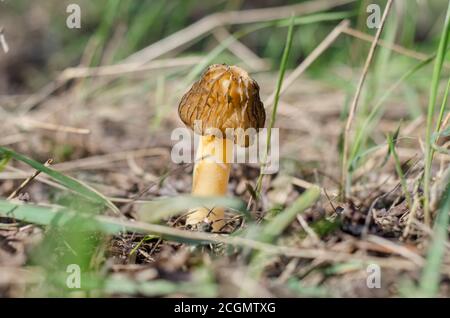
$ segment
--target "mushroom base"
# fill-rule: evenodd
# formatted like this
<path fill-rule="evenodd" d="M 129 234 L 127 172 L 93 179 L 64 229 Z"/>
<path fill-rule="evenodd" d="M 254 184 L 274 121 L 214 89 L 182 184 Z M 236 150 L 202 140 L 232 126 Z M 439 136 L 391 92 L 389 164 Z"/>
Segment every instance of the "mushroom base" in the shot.
<path fill-rule="evenodd" d="M 222 196 L 226 195 L 227 191 L 231 165 L 230 157 L 233 143 L 230 140 L 217 138 L 213 136 L 202 136 L 201 140 L 196 156 L 196 163 L 194 168 L 193 177 L 192 194 L 198 196 Z M 200 207 L 190 211 L 186 221 L 186 225 L 197 225 L 201 223 L 211 224 L 213 232 L 220 231 L 224 225 L 224 207 L 209 206 L 204 207 Z"/>

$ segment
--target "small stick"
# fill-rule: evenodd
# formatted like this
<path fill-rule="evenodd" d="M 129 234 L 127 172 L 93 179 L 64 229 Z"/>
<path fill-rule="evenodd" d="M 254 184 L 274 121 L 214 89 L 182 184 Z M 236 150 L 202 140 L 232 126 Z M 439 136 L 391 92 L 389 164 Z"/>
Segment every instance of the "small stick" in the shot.
<path fill-rule="evenodd" d="M 156 70 L 157 69 L 171 68 L 195 65 L 201 61 L 201 57 L 181 57 L 177 58 L 155 60 L 145 65 L 137 63 L 123 63 L 110 65 L 106 65 L 94 67 L 84 67 L 82 66 L 66 68 L 60 75 L 59 79 L 65 81 L 73 79 L 89 77 L 118 76 L 125 74 L 133 73 Z"/>
<path fill-rule="evenodd" d="M 324 191 L 324 193 L 330 205 L 334 211 L 336 214 L 337 212 L 337 210 L 332 202 L 332 201 L 327 192 L 325 188 L 323 189 Z"/>
<path fill-rule="evenodd" d="M 388 0 L 382 18 L 380 26 L 377 31 L 374 39 L 371 45 L 357 88 L 351 106 L 350 110 L 345 127 L 343 145 L 342 176 L 341 184 L 342 190 L 342 195 L 345 200 L 346 194 L 347 184 L 347 155 L 349 144 L 348 146 L 348 141 L 351 127 L 357 108 L 359 99 L 362 89 L 364 83 L 370 66 L 374 56 L 375 50 L 377 48 L 377 44 L 379 40 L 392 4 L 393 0 Z"/>
<path fill-rule="evenodd" d="M 396 44 L 390 44 L 380 39 L 377 44 L 378 45 L 384 47 L 393 51 L 399 54 L 419 60 L 423 61 L 430 57 L 425 54 L 408 49 L 400 45 Z M 351 36 L 358 39 L 369 42 L 373 42 L 375 38 L 368 34 L 352 28 L 351 27 L 347 27 L 342 30 L 343 33 Z"/>
<path fill-rule="evenodd" d="M 226 221 L 224 225 L 220 228 L 218 232 L 221 233 L 222 233 L 222 229 L 223 230 L 230 224 L 236 220 L 242 217 L 241 215 L 236 215 L 238 216 L 235 216 Z M 218 221 L 220 221 L 219 219 Z"/>
<path fill-rule="evenodd" d="M 367 241 L 383 247 L 405 258 L 410 260 L 418 266 L 422 266 L 425 262 L 423 257 L 417 253 L 409 249 L 405 246 L 398 244 L 384 238 L 378 236 L 372 235 L 367 236 Z"/>
<path fill-rule="evenodd" d="M 304 218 L 299 213 L 297 216 L 297 220 L 310 238 L 313 240 L 314 244 L 324 247 L 323 243 L 320 238 L 316 233 L 308 224 Z"/>
<path fill-rule="evenodd" d="M 418 193 L 419 182 L 417 182 L 417 183 L 414 190 L 415 192 L 412 206 L 410 211 L 409 214 L 406 225 L 404 229 L 402 237 L 405 239 L 407 238 L 410 232 L 412 224 L 414 223 L 416 216 L 416 212 L 420 204 L 419 191 Z"/>
<path fill-rule="evenodd" d="M 36 121 L 29 118 L 22 118 L 23 125 L 22 123 L 21 123 L 24 127 L 22 128 L 38 128 L 51 131 L 63 132 L 76 134 L 80 134 L 84 135 L 86 134 L 90 134 L 90 130 L 88 129 L 74 127 L 55 124 Z"/>
<path fill-rule="evenodd" d="M 154 253 L 156 249 L 160 244 L 162 241 L 161 236 L 154 245 L 151 250 L 149 254 L 150 256 Z"/>
<path fill-rule="evenodd" d="M 440 132 L 441 132 L 443 128 L 444 129 L 445 128 L 450 120 L 450 113 L 448 113 L 443 121 L 439 130 L 437 131 Z"/>
<path fill-rule="evenodd" d="M 21 191 L 35 178 L 42 172 L 38 170 L 31 175 L 31 176 L 24 180 L 20 186 L 8 196 L 7 200 L 11 200 L 16 197 L 19 193 Z M 53 159 L 48 159 L 44 164 L 46 167 L 50 165 L 53 161 Z"/>
<path fill-rule="evenodd" d="M 4 36 L 4 31 L 3 27 L 0 27 L 0 44 L 2 47 L 5 54 L 9 52 L 9 47 Z"/>

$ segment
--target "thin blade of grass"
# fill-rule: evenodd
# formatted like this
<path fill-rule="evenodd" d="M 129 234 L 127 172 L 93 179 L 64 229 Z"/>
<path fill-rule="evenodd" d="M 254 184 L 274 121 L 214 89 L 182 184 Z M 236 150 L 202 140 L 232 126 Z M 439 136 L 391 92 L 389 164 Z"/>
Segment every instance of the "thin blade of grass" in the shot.
<path fill-rule="evenodd" d="M 288 59 L 292 45 L 293 34 L 295 18 L 293 15 L 291 19 L 286 39 L 286 43 L 284 49 L 281 61 L 275 94 L 274 102 L 270 119 L 268 126 L 268 130 L 266 143 L 266 147 L 263 159 L 263 165 L 265 165 L 267 160 L 270 149 L 272 128 L 273 128 L 276 120 L 278 106 L 281 89 L 283 83 L 285 71 L 286 71 Z M 257 192 L 258 197 L 261 190 L 263 174 L 263 170 L 264 166 L 262 166 L 259 176 L 257 180 L 255 192 Z"/>
<path fill-rule="evenodd" d="M 223 241 L 215 235 L 207 233 L 187 231 L 156 224 L 145 223 L 143 222 L 120 219 L 113 217 L 76 212 L 68 208 L 57 206 L 44 206 L 4 200 L 0 200 L 0 216 L 6 217 L 25 222 L 44 226 L 65 227 L 75 218 L 84 218 L 90 222 L 85 222 L 89 227 L 89 231 L 98 231 L 102 233 L 114 235 L 126 232 L 155 235 L 161 238 L 172 241 L 189 244 L 207 244 L 213 242 L 228 241 L 224 236 Z"/>
<path fill-rule="evenodd" d="M 0 200 L 0 216 L 11 218 L 25 222 L 46 226 L 64 227 L 74 218 L 88 218 L 90 222 L 85 223 L 90 225 L 89 230 L 94 230 L 108 234 L 118 234 L 124 232 L 132 232 L 156 235 L 160 237 L 178 242 L 190 244 L 195 244 L 208 243 L 209 241 L 201 235 L 206 233 L 200 233 L 200 237 L 194 233 L 176 229 L 165 226 L 140 222 L 134 222 L 106 216 L 84 214 L 59 206 L 43 206 L 3 200 Z"/>
<path fill-rule="evenodd" d="M 121 0 L 109 0 L 103 15 L 101 22 L 99 26 L 91 38 L 95 45 L 95 50 L 93 55 L 89 63 L 90 66 L 97 66 L 101 62 L 101 58 L 104 52 L 103 51 L 106 45 L 109 36 L 113 29 L 114 23 L 117 18 L 117 14 L 120 12 Z"/>
<path fill-rule="evenodd" d="M 379 99 L 373 107 L 370 113 L 366 118 L 362 126 L 360 126 L 365 128 L 360 130 L 356 131 L 355 140 L 352 147 L 350 156 L 348 161 L 354 164 L 355 159 L 358 155 L 362 145 L 374 126 L 378 122 L 377 117 L 381 116 L 383 105 L 387 99 L 401 84 L 407 80 L 412 76 L 418 71 L 430 63 L 435 59 L 436 55 L 433 55 L 425 60 L 418 63 L 412 68 L 405 73 L 391 86 L 385 92 Z"/>
<path fill-rule="evenodd" d="M 156 223 L 162 219 L 176 214 L 181 211 L 186 211 L 200 206 L 213 207 L 218 206 L 223 207 L 237 211 L 245 216 L 248 216 L 245 204 L 240 200 L 236 198 L 218 197 L 179 196 L 173 198 L 158 199 L 148 203 L 143 204 L 138 211 L 139 218 L 144 221 L 152 223 Z"/>
<path fill-rule="evenodd" d="M 449 214 L 450 210 L 450 183 L 448 183 L 445 190 L 444 195 L 441 200 L 440 208 L 438 214 L 435 224 L 432 242 L 427 254 L 427 259 L 420 282 L 420 296 L 431 297 L 436 295 L 438 291 L 440 283 L 440 269 L 444 258 L 446 247 L 446 243 L 448 239 Z"/>
<path fill-rule="evenodd" d="M 8 156 L 14 159 L 22 162 L 41 172 L 46 174 L 53 179 L 70 190 L 92 201 L 103 205 L 110 208 L 113 212 L 119 213 L 118 208 L 108 199 L 103 195 L 94 189 L 83 183 L 71 177 L 65 175 L 32 159 L 27 157 L 7 148 L 0 147 L 0 155 Z"/>
<path fill-rule="evenodd" d="M 292 222 L 295 218 L 297 214 L 302 212 L 316 202 L 319 197 L 321 192 L 318 187 L 312 187 L 300 196 L 295 202 L 282 212 L 278 214 L 265 226 L 261 232 L 260 236 L 260 240 L 266 242 L 271 242 L 282 234 L 282 233 Z"/>
<path fill-rule="evenodd" d="M 188 231 L 161 225 L 127 220 L 101 215 L 88 215 L 90 222 L 84 223 L 90 225 L 94 229 L 106 234 L 116 234 L 128 231 L 137 233 L 157 235 L 163 239 L 190 244 L 200 244 L 221 243 L 233 246 L 253 249 L 263 252 L 267 255 L 284 255 L 292 257 L 307 258 L 321 258 L 325 260 L 331 260 L 336 262 L 349 260 L 350 254 L 320 249 L 300 249 L 284 245 L 275 245 L 239 236 L 227 236 L 201 232 Z M 0 216 L 7 217 L 26 222 L 46 226 L 50 225 L 58 227 L 62 227 L 69 222 L 75 217 L 82 217 L 81 213 L 76 213 L 70 210 L 56 206 L 41 206 L 12 201 L 0 200 Z M 393 257 L 389 260 L 379 257 L 371 257 L 359 256 L 354 259 L 364 264 L 377 263 L 381 266 L 392 267 L 410 268 L 416 266 L 408 260 Z"/>
<path fill-rule="evenodd" d="M 0 157 L 0 172 L 2 172 L 9 162 L 11 158 L 9 155 L 5 155 L 5 154 Z"/>
<path fill-rule="evenodd" d="M 384 10 L 382 18 L 374 39 L 372 43 L 364 65 L 364 67 L 357 86 L 352 102 L 345 126 L 343 134 L 342 166 L 341 171 L 341 198 L 345 199 L 351 188 L 351 181 L 348 177 L 348 152 L 350 140 L 349 141 L 351 129 L 357 109 L 361 93 L 372 61 L 382 32 L 389 12 L 393 2 L 392 0 L 388 0 Z"/>
<path fill-rule="evenodd" d="M 409 209 L 411 210 L 412 205 L 412 201 L 411 196 L 408 190 L 406 179 L 402 169 L 400 160 L 397 153 L 395 149 L 395 145 L 397 138 L 394 134 L 394 137 L 389 134 L 388 133 L 387 140 L 389 146 L 389 150 L 392 155 L 394 159 L 395 167 L 397 173 L 400 180 L 401 186 L 405 196 L 408 208 Z"/>
<path fill-rule="evenodd" d="M 450 2 L 448 5 L 444 26 L 441 35 L 438 48 L 431 81 L 429 100 L 427 116 L 425 147 L 424 190 L 424 215 L 425 223 L 429 226 L 431 225 L 430 202 L 431 165 L 432 165 L 433 154 L 432 139 L 432 129 L 435 111 L 435 105 L 437 97 L 441 71 L 442 71 L 443 64 L 448 44 L 448 38 L 450 31 Z"/>
<path fill-rule="evenodd" d="M 273 243 L 293 221 L 297 215 L 305 210 L 313 204 L 320 196 L 321 191 L 318 187 L 314 186 L 301 195 L 295 202 L 283 211 L 276 215 L 268 224 L 264 226 L 262 230 L 253 232 L 251 235 L 255 235 L 259 241 L 267 243 Z M 264 251 L 258 251 L 253 255 L 249 265 L 249 275 L 256 279 L 260 277 L 267 261 L 270 257 L 270 255 Z"/>

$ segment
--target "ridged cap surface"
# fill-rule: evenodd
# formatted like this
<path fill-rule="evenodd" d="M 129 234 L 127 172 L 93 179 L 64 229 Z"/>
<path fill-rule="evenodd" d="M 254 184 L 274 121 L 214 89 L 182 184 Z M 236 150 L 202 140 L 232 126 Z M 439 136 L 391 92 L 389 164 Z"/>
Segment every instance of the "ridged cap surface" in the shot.
<path fill-rule="evenodd" d="M 220 130 L 225 138 L 226 128 L 231 128 L 235 129 L 240 128 L 244 130 L 251 128 L 259 129 L 264 127 L 265 119 L 265 111 L 259 95 L 259 87 L 256 81 L 252 79 L 246 71 L 236 66 L 230 66 L 223 64 L 215 64 L 208 67 L 201 77 L 182 98 L 178 110 L 180 118 L 186 125 L 198 133 L 203 135 L 207 133 L 207 128 L 215 128 Z M 201 121 L 201 125 L 194 129 L 194 124 L 196 120 Z M 246 139 L 243 145 L 248 146 L 248 140 Z"/>

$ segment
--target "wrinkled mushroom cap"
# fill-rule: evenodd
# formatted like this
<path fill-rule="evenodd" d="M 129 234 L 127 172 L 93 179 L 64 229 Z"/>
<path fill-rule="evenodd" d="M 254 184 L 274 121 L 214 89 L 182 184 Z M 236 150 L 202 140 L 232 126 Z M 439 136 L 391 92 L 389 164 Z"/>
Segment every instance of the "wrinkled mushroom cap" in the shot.
<path fill-rule="evenodd" d="M 259 87 L 255 80 L 252 79 L 247 72 L 236 66 L 230 66 L 223 64 L 213 64 L 203 74 L 199 81 L 195 82 L 191 88 L 183 97 L 179 105 L 178 111 L 180 118 L 185 124 L 196 132 L 203 135 L 208 134 L 208 129 L 214 128 L 220 130 L 224 137 L 226 136 L 226 129 L 231 128 L 238 132 L 246 131 L 249 128 L 254 128 L 256 131 L 264 127 L 265 119 L 265 111 L 259 95 Z M 235 132 L 235 143 L 238 138 L 238 143 L 244 146 L 248 146 L 249 140 L 245 136 L 245 140 L 239 139 Z M 194 125 L 196 121 L 199 121 L 196 127 Z M 236 130 L 239 128 L 243 130 Z"/>

